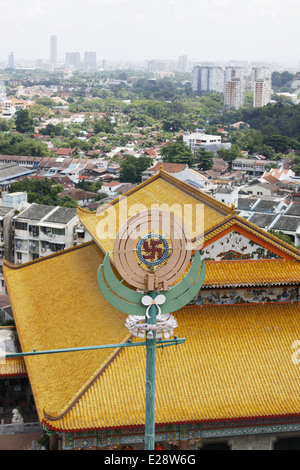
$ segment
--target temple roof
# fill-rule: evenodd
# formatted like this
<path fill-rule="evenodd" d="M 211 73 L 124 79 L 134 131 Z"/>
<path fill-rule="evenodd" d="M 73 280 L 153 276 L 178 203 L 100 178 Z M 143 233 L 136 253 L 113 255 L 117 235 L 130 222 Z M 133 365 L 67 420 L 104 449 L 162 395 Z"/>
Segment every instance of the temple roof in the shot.
<path fill-rule="evenodd" d="M 198 249 L 208 244 L 226 230 L 237 228 L 252 235 L 257 241 L 274 250 L 282 257 L 290 260 L 295 259 L 300 261 L 300 251 L 252 223 L 237 215 L 233 207 L 229 207 L 194 187 L 161 170 L 158 174 L 137 186 L 119 198 L 104 206 L 99 206 L 98 210 L 93 212 L 78 206 L 78 215 L 81 222 L 104 253 L 112 251 L 114 239 L 121 225 L 132 215 L 141 210 L 153 208 L 160 208 L 166 210 L 171 210 L 183 220 L 191 235 L 194 247 Z M 198 215 L 196 207 L 200 208 Z"/>
<path fill-rule="evenodd" d="M 88 211 L 81 207 L 78 207 L 78 215 L 80 220 L 103 251 L 108 252 L 112 251 L 112 247 L 116 234 L 123 223 L 132 215 L 139 211 L 152 208 L 159 208 L 167 210 L 171 210 L 184 221 L 189 231 L 192 239 L 207 231 L 222 221 L 232 213 L 232 209 L 222 203 L 200 191 L 194 187 L 177 179 L 171 175 L 161 170 L 160 173 L 154 176 L 125 194 L 121 197 L 104 206 L 100 206 L 97 211 L 93 212 Z M 195 209 L 197 204 L 200 212 L 200 217 L 195 217 L 196 213 Z M 103 235 L 105 229 L 105 238 Z"/>
<path fill-rule="evenodd" d="M 299 285 L 300 281 L 300 263 L 296 261 L 276 260 L 252 260 L 248 261 L 230 261 L 206 262 L 206 276 L 203 287 L 226 287 L 231 288 L 239 287 L 262 286 Z"/>
<path fill-rule="evenodd" d="M 156 423 L 161 424 L 180 422 L 203 421 L 296 414 L 300 413 L 299 392 L 299 370 L 292 362 L 292 343 L 300 338 L 299 304 L 295 303 L 187 307 L 175 313 L 179 324 L 176 335 L 187 339 L 183 345 L 157 351 L 157 400 Z M 4 272 L 23 351 L 61 349 L 104 344 L 119 344 L 127 341 L 129 337 L 124 324 L 127 316 L 110 306 L 102 296 L 97 286 L 97 270 L 103 259 L 103 254 L 95 242 L 91 242 L 23 265 L 15 266 L 5 263 Z M 132 347 L 27 357 L 25 360 L 40 420 L 45 422 L 48 427 L 59 430 L 94 429 L 144 425 L 145 373 L 145 349 Z M 258 262 L 240 262 L 249 272 L 263 264 L 270 277 L 272 271 L 268 266 L 291 266 L 299 270 L 297 261 L 274 260 Z M 226 276 L 226 268 L 235 273 L 234 262 L 207 263 L 207 286 L 223 265 L 223 281 Z"/>
<path fill-rule="evenodd" d="M 204 217 L 199 231 L 185 218 L 188 229 L 194 233 L 194 247 L 199 248 L 202 242 L 206 247 L 233 230 L 273 251 L 280 259 L 239 261 L 208 261 L 204 289 L 267 286 L 283 286 L 300 285 L 300 255 L 299 251 L 236 215 L 234 210 L 187 184 L 162 171 L 156 175 L 97 212 L 90 212 L 77 208 L 80 219 L 95 240 L 16 267 L 4 260 L 3 271 L 23 352 L 53 350 L 125 343 L 130 339 L 125 325 L 126 315 L 113 308 L 102 296 L 97 283 L 97 272 L 105 253 L 112 250 L 114 237 L 122 222 L 139 209 L 166 204 L 181 216 L 183 207 L 193 212 L 197 202 L 202 205 Z M 279 303 L 242 304 L 215 306 L 189 306 L 175 313 L 178 322 L 177 337 L 186 337 L 186 342 L 176 347 L 157 350 L 156 424 L 161 424 L 256 418 L 284 415 L 300 415 L 299 386 L 299 370 L 292 361 L 292 344 L 300 338 L 299 302 Z M 145 348 L 142 346 L 30 356 L 24 359 L 40 420 L 50 428 L 63 431 L 144 426 L 145 388 Z M 99 225 L 103 220 L 117 223 L 108 227 L 108 237 L 99 236 Z"/>
<path fill-rule="evenodd" d="M 237 420 L 283 416 L 294 416 L 300 413 L 299 391 L 299 368 L 292 361 L 292 344 L 299 337 L 300 331 L 298 319 L 300 310 L 299 305 L 287 304 L 283 306 L 235 306 L 203 308 L 185 308 L 177 313 L 179 337 L 187 337 L 186 344 L 157 351 L 156 400 L 156 424 L 160 424 L 223 421 L 233 419 Z M 145 350 L 141 348 L 129 348 L 122 351 L 117 358 L 98 378 L 74 406 L 57 416 L 47 416 L 46 425 L 59 430 L 135 427 L 144 425 L 145 401 Z"/>

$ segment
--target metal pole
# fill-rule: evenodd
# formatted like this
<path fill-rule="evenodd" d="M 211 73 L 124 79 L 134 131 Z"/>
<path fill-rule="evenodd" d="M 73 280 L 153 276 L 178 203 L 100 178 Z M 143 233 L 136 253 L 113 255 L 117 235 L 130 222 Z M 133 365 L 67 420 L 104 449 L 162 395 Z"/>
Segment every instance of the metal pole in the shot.
<path fill-rule="evenodd" d="M 155 444 L 155 397 L 156 375 L 156 332 L 153 330 L 154 339 L 147 339 L 146 342 L 146 399 L 145 422 L 145 450 L 154 450 Z M 147 323 L 150 325 L 156 325 L 156 318 L 157 308 L 155 304 L 150 306 L 149 313 L 150 317 Z M 155 292 L 150 292 L 149 294 L 154 300 L 158 294 Z"/>
<path fill-rule="evenodd" d="M 147 342 L 141 342 L 135 343 L 127 342 L 129 343 L 124 343 L 104 345 L 73 348 L 55 350 L 51 350 L 37 351 L 35 348 L 32 352 L 16 353 L 3 353 L 3 359 L 10 358 L 18 357 L 35 356 L 49 354 L 56 354 L 73 352 L 95 350 L 121 348 L 134 347 L 143 346 L 147 346 Z M 174 339 L 164 340 L 159 340 L 156 344 L 158 345 L 157 348 L 162 348 L 175 345 L 181 344 L 185 342 L 186 338 L 177 338 L 175 335 Z M 0 359 L 2 357 L 0 354 Z"/>

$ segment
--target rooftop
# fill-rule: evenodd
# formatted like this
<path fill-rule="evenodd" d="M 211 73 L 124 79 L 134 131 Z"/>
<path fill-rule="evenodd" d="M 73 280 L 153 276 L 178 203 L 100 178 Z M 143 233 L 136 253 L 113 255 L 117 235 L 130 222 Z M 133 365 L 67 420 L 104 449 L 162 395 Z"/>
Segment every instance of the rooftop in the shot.
<path fill-rule="evenodd" d="M 42 219 L 51 212 L 55 209 L 55 206 L 42 205 L 34 203 L 30 206 L 30 207 L 21 212 L 20 214 L 15 217 L 15 219 L 28 219 L 40 221 Z"/>
<path fill-rule="evenodd" d="M 61 224 L 66 223 L 73 219 L 73 218 L 77 216 L 77 209 L 62 207 L 57 207 L 57 210 L 53 212 L 48 216 L 44 219 L 48 222 L 55 223 L 59 223 Z"/>
<path fill-rule="evenodd" d="M 127 219 L 132 207 L 134 212 L 164 205 L 181 218 L 184 216 L 187 228 L 192 236 L 196 233 L 199 234 L 225 219 L 231 213 L 231 209 L 226 205 L 207 195 L 191 185 L 181 181 L 174 176 L 162 171 L 143 183 L 137 186 L 127 193 L 121 199 L 117 198 L 107 206 L 101 206 L 101 210 L 94 212 L 86 211 L 82 208 L 78 208 L 78 217 L 94 239 L 105 252 L 111 251 L 116 234 L 120 227 Z M 102 221 L 111 219 L 112 232 L 108 231 L 101 235 Z M 195 219 L 195 210 L 198 205 L 200 212 L 203 208 L 203 213 L 200 218 Z"/>
<path fill-rule="evenodd" d="M 58 206 L 39 205 L 39 204 L 34 203 L 27 209 L 26 209 L 17 216 L 16 215 L 15 219 L 24 219 L 62 224 L 67 223 L 74 218 L 77 214 L 77 210 L 72 208 L 66 208 Z"/>
<path fill-rule="evenodd" d="M 161 424 L 221 421 L 233 419 L 245 420 L 281 416 L 300 415 L 298 370 L 291 360 L 293 342 L 300 337 L 299 303 L 254 305 L 234 305 L 184 308 L 176 313 L 178 323 L 177 336 L 189 338 L 183 346 L 157 350 L 157 394 L 156 423 Z M 97 271 L 103 259 L 103 255 L 95 243 L 89 243 L 24 265 L 18 268 L 5 264 L 4 271 L 9 293 L 13 291 L 12 304 L 23 351 L 58 349 L 105 344 L 122 343 L 128 339 L 125 326 L 125 316 L 109 305 L 101 295 L 97 285 Z M 99 429 L 143 426 L 145 407 L 145 350 L 141 348 L 112 349 L 57 355 L 42 355 L 25 359 L 39 417 L 51 428 L 59 430 Z M 273 261 L 260 263 L 271 276 L 270 264 L 289 267 L 281 270 L 283 276 L 295 269 L 296 281 L 299 285 L 299 262 Z M 220 274 L 221 263 L 207 263 L 209 280 Z M 241 275 L 234 262 L 223 263 L 237 279 Z M 242 263 L 249 275 L 252 263 Z M 278 277 L 280 270 L 276 268 L 273 275 Z"/>

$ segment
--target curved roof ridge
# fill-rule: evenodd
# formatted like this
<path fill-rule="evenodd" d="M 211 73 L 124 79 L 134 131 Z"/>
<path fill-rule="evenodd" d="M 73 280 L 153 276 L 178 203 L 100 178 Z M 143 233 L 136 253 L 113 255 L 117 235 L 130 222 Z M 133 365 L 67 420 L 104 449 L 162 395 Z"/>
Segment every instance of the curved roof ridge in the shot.
<path fill-rule="evenodd" d="M 57 421 L 64 417 L 77 403 L 83 396 L 87 391 L 98 379 L 104 372 L 114 360 L 124 349 L 124 347 L 118 347 L 113 351 L 107 359 L 100 367 L 85 383 L 69 401 L 60 411 L 48 411 L 44 408 L 43 412 L 44 414 L 44 418 L 53 421 Z M 132 335 L 127 335 L 124 341 L 124 344 L 128 342 L 131 339 Z"/>
<path fill-rule="evenodd" d="M 67 253 L 72 252 L 90 245 L 95 243 L 94 239 L 85 243 L 71 247 L 49 255 L 45 256 L 17 265 L 15 265 L 5 259 L 3 259 L 3 264 L 7 268 L 13 270 L 19 270 L 39 263 L 62 255 Z"/>

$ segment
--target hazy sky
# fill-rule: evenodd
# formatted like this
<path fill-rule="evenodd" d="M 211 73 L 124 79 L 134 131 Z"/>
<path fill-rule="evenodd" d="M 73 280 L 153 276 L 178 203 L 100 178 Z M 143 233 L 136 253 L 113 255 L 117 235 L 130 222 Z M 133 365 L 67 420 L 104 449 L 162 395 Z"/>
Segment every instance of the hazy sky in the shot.
<path fill-rule="evenodd" d="M 59 59 L 64 60 L 65 52 L 96 50 L 98 59 L 117 60 L 177 59 L 179 55 L 187 54 L 190 60 L 202 61 L 251 60 L 262 60 L 296 64 L 300 63 L 299 37 L 300 0 L 0 0 L 0 59 L 7 60 L 9 52 L 14 51 L 15 61 L 25 58 L 50 60 L 50 35 L 57 35 Z"/>

